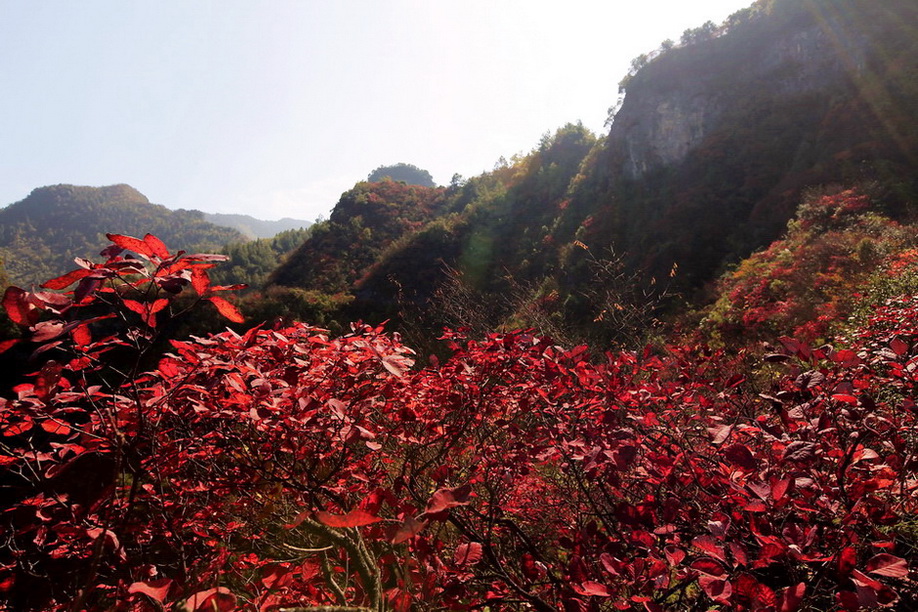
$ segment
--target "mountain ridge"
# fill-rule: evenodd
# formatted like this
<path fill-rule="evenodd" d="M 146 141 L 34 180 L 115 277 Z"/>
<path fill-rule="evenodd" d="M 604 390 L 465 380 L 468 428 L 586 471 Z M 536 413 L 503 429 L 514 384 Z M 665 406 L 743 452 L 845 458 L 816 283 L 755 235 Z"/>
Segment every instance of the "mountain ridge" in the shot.
<path fill-rule="evenodd" d="M 118 233 L 142 236 L 148 232 L 160 237 L 169 244 L 181 249 L 210 251 L 217 250 L 228 242 L 245 240 L 244 236 L 235 230 L 207 223 L 201 211 L 171 210 L 162 205 L 151 203 L 147 197 L 127 184 L 95 187 L 61 184 L 36 188 L 26 198 L 0 209 L 0 255 L 12 283 L 26 286 L 43 281 L 71 269 L 74 257 L 94 258 L 107 243 L 104 233 Z"/>

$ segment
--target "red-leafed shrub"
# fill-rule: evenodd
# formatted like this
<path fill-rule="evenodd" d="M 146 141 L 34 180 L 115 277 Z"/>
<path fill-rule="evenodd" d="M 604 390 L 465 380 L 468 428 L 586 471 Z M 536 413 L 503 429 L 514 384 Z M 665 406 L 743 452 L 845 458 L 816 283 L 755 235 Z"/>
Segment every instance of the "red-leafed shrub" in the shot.
<path fill-rule="evenodd" d="M 722 279 L 719 286 L 720 299 L 707 311 L 706 328 L 710 334 L 727 343 L 767 339 L 786 334 L 811 342 L 827 337 L 833 325 L 842 322 L 861 301 L 860 291 L 877 271 L 887 265 L 891 268 L 903 266 L 900 251 L 914 243 L 914 228 L 901 226 L 897 223 L 867 210 L 868 198 L 852 190 L 846 190 L 838 193 L 808 199 L 799 207 L 797 219 L 791 222 L 786 237 L 742 261 L 736 270 Z"/>
<path fill-rule="evenodd" d="M 787 610 L 916 606 L 909 566 L 916 561 L 916 382 L 918 302 L 910 298 L 890 303 L 866 323 L 849 349 L 817 349 L 785 337 L 782 352 L 766 358 L 787 368 L 769 394 L 750 390 L 724 353 L 696 347 L 671 347 L 664 353 L 615 353 L 593 362 L 585 346 L 567 350 L 522 331 L 473 341 L 447 331 L 452 358 L 420 369 L 397 337 L 359 324 L 339 339 L 303 324 L 175 341 L 156 367 L 140 373 L 121 357 L 127 343 L 143 352 L 176 291 L 190 284 L 207 299 L 215 289 L 205 282 L 206 256 L 182 257 L 116 237 L 109 260 L 51 284 L 79 283 L 71 294 L 9 290 L 3 305 L 40 343 L 74 356 L 48 362 L 4 404 L 0 425 L 0 477 L 5 499 L 0 526 L 0 593 L 15 609 L 358 610 L 659 610 L 676 609 Z M 129 325 L 125 335 L 97 335 L 112 322 L 90 306 L 104 303 Z M 147 261 L 119 257 L 125 247 Z"/>

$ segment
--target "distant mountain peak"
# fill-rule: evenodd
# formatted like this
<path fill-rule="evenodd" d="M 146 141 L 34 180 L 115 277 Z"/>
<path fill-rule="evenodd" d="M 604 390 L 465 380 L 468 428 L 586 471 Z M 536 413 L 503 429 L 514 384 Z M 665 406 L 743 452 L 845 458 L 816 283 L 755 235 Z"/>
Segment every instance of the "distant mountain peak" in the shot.
<path fill-rule="evenodd" d="M 150 204 L 149 199 L 133 187 L 126 184 L 118 184 L 98 187 L 67 184 L 58 184 L 35 188 L 24 201 L 36 198 L 68 198 L 95 197 L 104 199 L 146 204 Z"/>
<path fill-rule="evenodd" d="M 20 285 L 38 283 L 72 269 L 74 257 L 93 259 L 107 243 L 105 236 L 107 232 L 141 236 L 151 232 L 173 248 L 194 251 L 217 250 L 229 242 L 245 240 L 244 236 L 233 229 L 206 222 L 201 211 L 171 210 L 161 205 L 150 203 L 148 198 L 127 184 L 96 187 L 62 184 L 35 188 L 27 197 L 0 210 L 0 255 L 11 281 Z"/>

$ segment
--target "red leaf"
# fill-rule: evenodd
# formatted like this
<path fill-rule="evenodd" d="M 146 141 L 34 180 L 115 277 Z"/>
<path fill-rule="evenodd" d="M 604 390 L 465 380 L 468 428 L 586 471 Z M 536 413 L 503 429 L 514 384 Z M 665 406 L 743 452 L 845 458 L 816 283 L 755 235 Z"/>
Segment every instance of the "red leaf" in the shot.
<path fill-rule="evenodd" d="M 467 505 L 471 489 L 468 485 L 453 489 L 440 489 L 431 496 L 426 509 L 422 516 L 429 515 L 438 514 L 454 507 Z"/>
<path fill-rule="evenodd" d="M 796 586 L 788 587 L 782 591 L 779 598 L 780 604 L 780 612 L 796 612 L 801 606 L 806 589 L 806 584 L 800 581 Z"/>
<path fill-rule="evenodd" d="M 150 306 L 150 314 L 154 314 L 159 312 L 169 305 L 169 300 L 162 298 L 154 301 Z"/>
<path fill-rule="evenodd" d="M 866 568 L 868 572 L 884 576 L 895 578 L 907 578 L 909 571 L 907 562 L 905 559 L 885 553 L 879 553 L 866 562 Z"/>
<path fill-rule="evenodd" d="M 477 542 L 463 543 L 457 549 L 454 556 L 454 561 L 457 565 L 464 566 L 469 566 L 477 564 L 480 560 L 482 556 L 482 545 Z"/>
<path fill-rule="evenodd" d="M 233 322 L 240 323 L 244 322 L 244 318 L 235 306 L 221 297 L 216 296 L 212 296 L 207 298 L 210 302 L 214 304 L 222 316 Z"/>
<path fill-rule="evenodd" d="M 73 298 L 76 303 L 82 302 L 97 290 L 103 281 L 102 277 L 90 276 L 81 280 L 75 289 Z"/>
<path fill-rule="evenodd" d="M 43 342 L 57 338 L 63 334 L 65 325 L 62 321 L 45 321 L 37 323 L 33 329 L 33 333 L 29 340 L 38 343 Z"/>
<path fill-rule="evenodd" d="M 725 561 L 726 559 L 723 547 L 717 544 L 715 540 L 710 536 L 697 536 L 692 542 L 693 545 L 711 556 L 721 561 Z"/>
<path fill-rule="evenodd" d="M 831 357 L 832 360 L 846 367 L 851 367 L 860 364 L 860 359 L 854 351 L 850 350 L 838 350 Z"/>
<path fill-rule="evenodd" d="M 47 433 L 63 435 L 70 433 L 71 427 L 67 424 L 63 422 L 55 420 L 46 420 L 41 423 L 42 430 L 43 428 Z"/>
<path fill-rule="evenodd" d="M 192 285 L 197 293 L 202 296 L 206 294 L 210 285 L 210 279 L 206 269 L 199 267 L 195 267 L 192 269 L 191 280 Z"/>
<path fill-rule="evenodd" d="M 732 464 L 747 470 L 754 470 L 757 466 L 757 461 L 749 448 L 741 444 L 734 444 L 724 449 L 724 457 Z"/>
<path fill-rule="evenodd" d="M 852 395 L 848 394 L 838 393 L 840 394 L 833 394 L 831 399 L 853 406 L 857 406 L 858 402 L 857 398 Z"/>
<path fill-rule="evenodd" d="M 399 527 L 390 540 L 392 544 L 399 544 L 408 540 L 416 535 L 426 527 L 427 523 L 423 521 L 419 521 L 412 517 L 408 517 Z"/>
<path fill-rule="evenodd" d="M 12 340 L 7 340 L 0 342 L 0 355 L 8 350 L 13 346 L 19 343 L 19 339 L 10 339 Z"/>
<path fill-rule="evenodd" d="M 3 297 L 2 304 L 10 319 L 15 323 L 26 326 L 34 325 L 38 320 L 40 313 L 33 304 L 31 304 L 27 298 L 28 294 L 23 290 L 15 286 L 11 286 L 6 289 Z"/>
<path fill-rule="evenodd" d="M 854 569 L 856 562 L 856 552 L 854 548 L 850 546 L 844 548 L 839 552 L 837 562 L 838 571 L 841 576 L 847 576 Z"/>
<path fill-rule="evenodd" d="M 708 433 L 713 436 L 712 443 L 715 445 L 719 445 L 725 441 L 729 436 L 733 429 L 733 425 L 718 425 L 713 427 L 708 428 Z"/>
<path fill-rule="evenodd" d="M 163 377 L 168 379 L 171 378 L 175 378 L 182 374 L 182 370 L 175 361 L 163 359 L 158 366 L 158 370 Z"/>
<path fill-rule="evenodd" d="M 343 515 L 335 515 L 322 511 L 316 512 L 316 517 L 318 521 L 330 527 L 339 528 L 350 528 L 364 526 L 380 522 L 382 519 L 358 508 Z"/>
<path fill-rule="evenodd" d="M 748 556 L 744 547 L 740 544 L 736 542 L 729 542 L 728 546 L 732 554 L 734 567 L 737 565 L 742 565 L 744 566 L 748 564 Z"/>
<path fill-rule="evenodd" d="M 748 598 L 759 606 L 769 610 L 774 610 L 776 606 L 776 597 L 774 591 L 767 586 L 760 583 L 754 578 L 748 574 L 740 574 L 734 581 L 734 588 L 736 592 Z"/>
<path fill-rule="evenodd" d="M 293 522 L 288 524 L 284 524 L 283 527 L 285 529 L 293 529 L 299 526 L 304 520 L 310 516 L 311 512 L 307 511 L 300 512 L 295 518 Z"/>
<path fill-rule="evenodd" d="M 63 368 L 60 364 L 53 360 L 49 360 L 41 369 L 36 379 L 35 388 L 36 393 L 43 401 L 57 385 L 61 378 Z"/>
<path fill-rule="evenodd" d="M 729 581 L 723 580 L 706 575 L 701 575 L 698 579 L 699 585 L 712 600 L 723 603 L 729 603 L 732 592 L 732 586 Z"/>
<path fill-rule="evenodd" d="M 902 357 L 908 352 L 909 348 L 908 344 L 898 338 L 894 338 L 890 343 L 890 347 L 894 352 L 897 356 Z"/>
<path fill-rule="evenodd" d="M 150 249 L 152 253 L 161 259 L 167 259 L 170 257 L 170 253 L 164 243 L 157 237 L 149 233 L 144 236 L 143 240 Z"/>
<path fill-rule="evenodd" d="M 289 580 L 291 570 L 276 563 L 272 563 L 262 568 L 262 574 L 261 581 L 263 586 L 268 590 L 284 586 Z"/>
<path fill-rule="evenodd" d="M 9 425 L 3 430 L 3 436 L 9 437 L 19 435 L 31 430 L 34 424 L 31 418 L 25 415 L 22 420 Z"/>
<path fill-rule="evenodd" d="M 585 596 L 589 596 L 610 597 L 612 594 L 606 586 L 596 582 L 590 581 L 586 581 L 578 585 L 572 585 L 575 591 L 579 594 Z"/>
<path fill-rule="evenodd" d="M 664 553 L 671 566 L 675 566 L 680 564 L 685 558 L 686 554 L 683 550 L 672 545 L 669 545 L 664 548 Z"/>
<path fill-rule="evenodd" d="M 799 440 L 790 443 L 785 449 L 783 457 L 785 460 L 798 461 L 804 461 L 815 457 L 816 444 Z"/>
<path fill-rule="evenodd" d="M 236 598 L 226 587 L 218 587 L 196 593 L 189 598 L 183 605 L 185 612 L 230 612 L 236 608 Z"/>
<path fill-rule="evenodd" d="M 128 587 L 128 593 L 140 593 L 146 595 L 151 598 L 160 603 L 164 603 L 172 584 L 172 580 L 167 578 L 143 582 L 135 582 Z"/>
<path fill-rule="evenodd" d="M 605 570 L 613 576 L 619 576 L 622 562 L 612 556 L 608 553 L 602 553 L 600 556 L 600 560 Z"/>
<path fill-rule="evenodd" d="M 395 376 L 400 377 L 404 375 L 404 370 L 401 366 L 400 360 L 396 359 L 391 356 L 386 356 L 381 359 L 381 361 L 385 369 Z"/>
<path fill-rule="evenodd" d="M 135 300 L 127 300 L 127 299 L 122 302 L 125 307 L 134 312 L 140 315 L 145 318 L 148 313 L 148 309 L 146 305 L 142 303 Z"/>
<path fill-rule="evenodd" d="M 91 332 L 88 325 L 82 324 L 71 331 L 71 335 L 75 344 L 81 347 L 88 345 L 92 340 Z"/>
<path fill-rule="evenodd" d="M 772 490 L 771 493 L 772 499 L 776 502 L 780 501 L 785 495 L 790 487 L 792 480 L 788 479 L 779 479 L 772 482 L 771 486 Z"/>
<path fill-rule="evenodd" d="M 40 286 L 43 288 L 55 290 L 61 290 L 93 273 L 91 270 L 80 268 L 81 269 L 74 270 L 68 273 L 45 282 Z"/>
<path fill-rule="evenodd" d="M 706 557 L 702 557 L 691 563 L 691 568 L 708 575 L 718 577 L 726 575 L 726 572 L 721 564 L 713 559 Z"/>
<path fill-rule="evenodd" d="M 106 234 L 107 238 L 117 246 L 125 250 L 131 251 L 145 257 L 149 257 L 154 255 L 153 249 L 144 241 L 130 236 L 115 234 Z"/>

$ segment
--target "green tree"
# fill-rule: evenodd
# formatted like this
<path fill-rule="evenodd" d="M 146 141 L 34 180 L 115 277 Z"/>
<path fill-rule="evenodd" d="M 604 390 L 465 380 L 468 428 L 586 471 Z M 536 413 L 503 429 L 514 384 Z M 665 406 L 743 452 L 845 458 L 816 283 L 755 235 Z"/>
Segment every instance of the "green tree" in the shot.
<path fill-rule="evenodd" d="M 427 187 L 432 187 L 436 186 L 430 173 L 411 164 L 403 163 L 400 163 L 388 166 L 381 166 L 369 174 L 367 182 L 379 182 L 387 178 L 396 181 L 404 182 L 410 185 L 415 185 Z"/>

